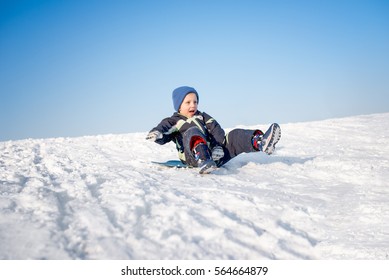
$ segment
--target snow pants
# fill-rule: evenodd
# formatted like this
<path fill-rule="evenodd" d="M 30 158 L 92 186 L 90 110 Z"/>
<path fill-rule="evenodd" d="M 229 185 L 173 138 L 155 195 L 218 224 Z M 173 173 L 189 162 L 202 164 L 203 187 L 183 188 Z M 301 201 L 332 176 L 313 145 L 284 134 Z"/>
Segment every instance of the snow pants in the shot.
<path fill-rule="evenodd" d="M 215 162 L 219 168 L 233 158 L 242 153 L 257 152 L 257 150 L 253 148 L 252 140 L 253 136 L 260 130 L 238 129 L 234 129 L 226 134 L 224 141 L 221 146 L 222 146 L 224 153 L 224 157 Z M 197 167 L 197 161 L 194 156 L 192 150 L 191 144 L 194 137 L 200 137 L 207 141 L 207 138 L 204 134 L 198 127 L 192 127 L 183 134 L 183 139 L 185 158 L 185 164 L 192 166 Z M 211 149 L 214 147 L 211 147 L 209 152 L 211 156 Z"/>

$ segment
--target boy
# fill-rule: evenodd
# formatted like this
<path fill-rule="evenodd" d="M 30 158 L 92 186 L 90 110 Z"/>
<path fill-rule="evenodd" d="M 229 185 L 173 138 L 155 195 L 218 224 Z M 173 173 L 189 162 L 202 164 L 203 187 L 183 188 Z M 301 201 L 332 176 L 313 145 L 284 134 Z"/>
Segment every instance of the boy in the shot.
<path fill-rule="evenodd" d="M 226 134 L 216 120 L 204 112 L 198 111 L 199 96 L 197 92 L 193 87 L 183 86 L 174 90 L 172 96 L 174 108 L 176 112 L 170 117 L 164 119 L 154 128 L 147 135 L 146 139 L 162 145 L 172 141 L 176 144 L 180 160 L 188 166 L 199 167 L 201 174 L 208 173 L 224 164 L 239 154 L 244 153 L 261 151 L 270 154 L 274 151 L 275 147 L 281 136 L 281 131 L 279 125 L 274 122 L 264 134 L 261 130 L 235 129 Z"/>

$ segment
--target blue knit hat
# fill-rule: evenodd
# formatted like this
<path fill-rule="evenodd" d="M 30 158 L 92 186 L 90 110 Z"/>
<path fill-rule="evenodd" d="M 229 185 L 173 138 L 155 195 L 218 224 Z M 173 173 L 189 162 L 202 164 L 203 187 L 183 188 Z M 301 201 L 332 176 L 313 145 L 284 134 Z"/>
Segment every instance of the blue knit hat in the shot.
<path fill-rule="evenodd" d="M 199 96 L 197 92 L 194 88 L 186 86 L 182 86 L 175 89 L 172 94 L 173 104 L 175 111 L 179 112 L 178 111 L 183 101 L 187 94 L 191 93 L 195 93 L 197 97 L 197 103 L 199 100 Z"/>

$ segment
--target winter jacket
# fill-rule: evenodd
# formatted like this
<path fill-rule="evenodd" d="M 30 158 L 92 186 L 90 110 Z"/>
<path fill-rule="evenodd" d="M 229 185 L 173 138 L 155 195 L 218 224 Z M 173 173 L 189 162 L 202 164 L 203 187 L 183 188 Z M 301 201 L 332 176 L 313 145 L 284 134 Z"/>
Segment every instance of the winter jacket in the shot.
<path fill-rule="evenodd" d="M 222 146 L 225 140 L 225 132 L 214 118 L 204 112 L 197 111 L 193 117 L 189 118 L 182 115 L 177 112 L 170 117 L 164 119 L 154 128 L 150 131 L 158 131 L 163 134 L 163 138 L 156 140 L 156 143 L 163 145 L 171 141 L 173 141 L 176 145 L 179 157 L 181 160 L 185 161 L 184 145 L 183 140 L 183 135 L 185 131 L 191 127 L 197 126 L 203 133 L 206 137 L 206 139 L 211 150 L 214 146 Z"/>

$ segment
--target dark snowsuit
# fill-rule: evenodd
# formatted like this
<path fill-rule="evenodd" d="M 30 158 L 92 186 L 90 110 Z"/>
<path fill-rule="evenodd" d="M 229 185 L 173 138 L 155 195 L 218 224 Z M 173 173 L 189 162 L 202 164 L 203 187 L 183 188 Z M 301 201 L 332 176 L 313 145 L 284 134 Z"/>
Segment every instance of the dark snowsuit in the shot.
<path fill-rule="evenodd" d="M 217 146 L 221 146 L 224 151 L 224 157 L 217 161 L 216 162 L 217 166 L 221 166 L 236 156 L 242 153 L 253 152 L 258 151 L 254 149 L 252 142 L 252 136 L 259 131 L 257 130 L 235 129 L 226 134 L 216 120 L 204 112 L 197 111 L 193 117 L 188 118 L 176 112 L 170 117 L 164 119 L 154 128 L 150 131 L 160 131 L 163 135 L 163 139 L 156 139 L 156 143 L 163 145 L 173 140 L 176 146 L 180 160 L 184 163 L 191 166 L 197 167 L 197 162 L 192 152 L 191 140 L 195 137 L 202 137 L 207 143 L 210 151 Z"/>

